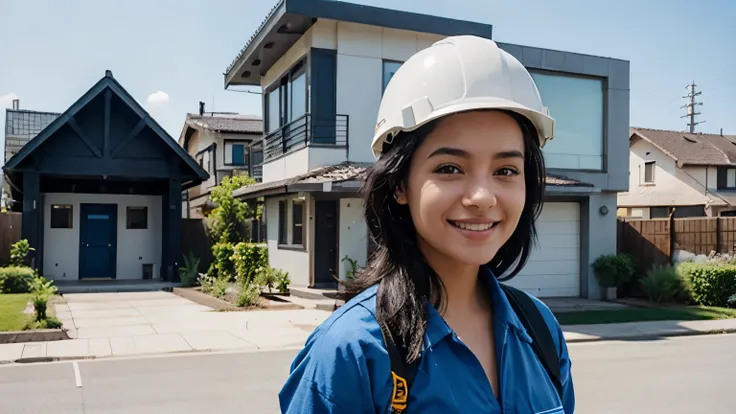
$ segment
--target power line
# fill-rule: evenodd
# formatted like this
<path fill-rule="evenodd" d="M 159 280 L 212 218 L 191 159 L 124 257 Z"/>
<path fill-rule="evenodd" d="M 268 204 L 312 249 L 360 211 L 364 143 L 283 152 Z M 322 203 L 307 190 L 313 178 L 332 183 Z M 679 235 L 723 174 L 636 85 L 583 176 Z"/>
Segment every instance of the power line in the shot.
<path fill-rule="evenodd" d="M 695 98 L 703 93 L 700 91 L 696 92 L 696 85 L 693 80 L 691 84 L 686 87 L 689 91 L 688 95 L 682 97 L 690 100 L 687 105 L 681 106 L 681 108 L 687 108 L 687 114 L 680 117 L 683 118 L 689 118 L 689 122 L 688 125 L 690 133 L 695 133 L 695 126 L 699 124 L 704 123 L 704 121 L 695 122 L 695 116 L 700 115 L 700 112 L 696 112 L 695 107 L 704 103 L 700 102 L 696 102 Z"/>

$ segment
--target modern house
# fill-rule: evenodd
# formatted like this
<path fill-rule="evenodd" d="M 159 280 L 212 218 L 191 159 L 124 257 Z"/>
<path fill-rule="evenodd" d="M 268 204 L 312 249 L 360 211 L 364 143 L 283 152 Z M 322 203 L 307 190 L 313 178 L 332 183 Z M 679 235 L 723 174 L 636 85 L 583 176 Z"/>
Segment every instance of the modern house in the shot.
<path fill-rule="evenodd" d="M 109 70 L 105 75 L 65 111 L 12 156 L 3 168 L 15 200 L 22 200 L 22 235 L 35 250 L 32 254 L 32 263 L 47 279 L 62 280 L 95 279 L 156 279 L 175 280 L 178 276 L 177 269 L 182 262 L 181 241 L 181 192 L 208 180 L 209 176 L 113 77 Z"/>
<path fill-rule="evenodd" d="M 370 146 L 383 89 L 402 62 L 418 51 L 447 36 L 468 34 L 492 38 L 492 25 L 328 0 L 282 0 L 274 7 L 226 71 L 225 86 L 244 85 L 262 88 L 266 136 L 259 142 L 264 151 L 263 182 L 234 192 L 243 199 L 265 197 L 268 246 L 271 265 L 288 271 L 294 286 L 323 287 L 334 286 L 334 277 L 345 278 L 346 256 L 364 265 L 371 249 L 362 215 L 363 204 L 357 193 L 364 171 L 374 161 Z M 599 297 L 599 287 L 590 266 L 599 255 L 616 252 L 616 194 L 628 189 L 629 61 L 502 43 L 498 44 L 531 70 L 544 101 L 557 121 L 557 136 L 544 149 L 549 171 L 546 202 L 539 222 L 540 242 L 522 273 L 511 283 L 539 297 Z"/>
<path fill-rule="evenodd" d="M 197 162 L 209 175 L 209 179 L 183 193 L 183 218 L 203 218 L 202 207 L 208 199 L 211 189 L 220 184 L 225 176 L 231 176 L 240 172 L 248 173 L 257 180 L 261 179 L 260 167 L 251 169 L 250 166 L 254 164 L 258 165 L 262 164 L 262 152 L 255 151 L 251 154 L 250 145 L 253 141 L 261 138 L 263 134 L 263 123 L 261 117 L 231 113 L 208 113 L 204 111 L 204 103 L 200 101 L 200 109 L 199 114 L 187 114 L 178 142 Z"/>
<path fill-rule="evenodd" d="M 629 165 L 629 191 L 618 194 L 618 216 L 643 219 L 668 218 L 672 213 L 677 218 L 698 217 L 736 216 L 736 135 L 711 134 L 641 128 L 631 128 L 629 143 L 630 152 Z"/>
<path fill-rule="evenodd" d="M 24 109 L 20 109 L 20 101 L 16 99 L 12 102 L 13 108 L 6 109 L 6 113 L 4 134 L 5 134 L 3 163 L 5 163 L 27 143 L 50 123 L 60 115 L 59 113 L 54 113 L 30 110 Z M 8 207 L 12 204 L 10 195 L 11 191 L 9 184 L 1 179 L 2 187 L 0 190 L 0 208 L 4 207 Z"/>

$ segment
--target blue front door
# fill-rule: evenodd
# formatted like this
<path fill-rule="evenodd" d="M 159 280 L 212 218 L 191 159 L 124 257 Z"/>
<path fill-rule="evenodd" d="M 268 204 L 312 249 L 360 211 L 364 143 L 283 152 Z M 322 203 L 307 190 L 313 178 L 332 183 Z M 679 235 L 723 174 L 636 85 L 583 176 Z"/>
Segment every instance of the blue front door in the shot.
<path fill-rule="evenodd" d="M 81 204 L 80 211 L 80 245 L 79 278 L 116 278 L 117 226 L 117 204 Z"/>

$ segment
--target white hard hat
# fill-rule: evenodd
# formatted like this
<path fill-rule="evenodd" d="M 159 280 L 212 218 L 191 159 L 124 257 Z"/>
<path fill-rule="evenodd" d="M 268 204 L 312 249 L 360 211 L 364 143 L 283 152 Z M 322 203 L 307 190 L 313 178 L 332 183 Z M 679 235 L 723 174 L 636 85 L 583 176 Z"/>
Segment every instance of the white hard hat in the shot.
<path fill-rule="evenodd" d="M 390 81 L 383 94 L 371 149 L 376 158 L 381 154 L 384 142 L 390 142 L 398 132 L 414 130 L 431 121 L 453 113 L 483 109 L 502 109 L 515 112 L 529 119 L 537 129 L 541 146 L 554 137 L 554 120 L 542 103 L 537 87 L 527 69 L 514 57 L 500 48 L 492 40 L 475 36 L 464 35 L 448 37 L 417 53 L 401 65 Z"/>

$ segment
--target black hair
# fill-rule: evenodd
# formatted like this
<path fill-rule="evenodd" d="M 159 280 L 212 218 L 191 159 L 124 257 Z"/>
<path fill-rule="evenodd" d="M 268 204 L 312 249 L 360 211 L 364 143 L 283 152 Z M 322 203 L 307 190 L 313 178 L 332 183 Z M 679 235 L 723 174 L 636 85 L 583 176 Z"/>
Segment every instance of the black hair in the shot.
<path fill-rule="evenodd" d="M 412 156 L 437 123 L 431 122 L 411 132 L 403 132 L 383 148 L 383 154 L 369 170 L 362 189 L 364 201 L 364 214 L 370 237 L 376 245 L 376 249 L 369 259 L 366 267 L 358 277 L 345 283 L 348 294 L 353 295 L 379 283 L 376 304 L 376 316 L 379 322 L 387 326 L 396 342 L 405 346 L 407 362 L 411 363 L 420 356 L 427 324 L 427 301 L 439 310 L 444 306 L 444 288 L 438 276 L 427 263 L 418 247 L 416 231 L 407 205 L 400 205 L 395 198 L 397 188 L 406 187 Z M 526 262 L 536 238 L 535 221 L 541 210 L 545 181 L 545 165 L 536 129 L 528 119 L 514 112 L 502 111 L 515 119 L 523 132 L 525 151 L 525 169 L 526 201 L 518 225 L 508 240 L 488 264 L 499 280 L 509 280 L 521 270 Z"/>

